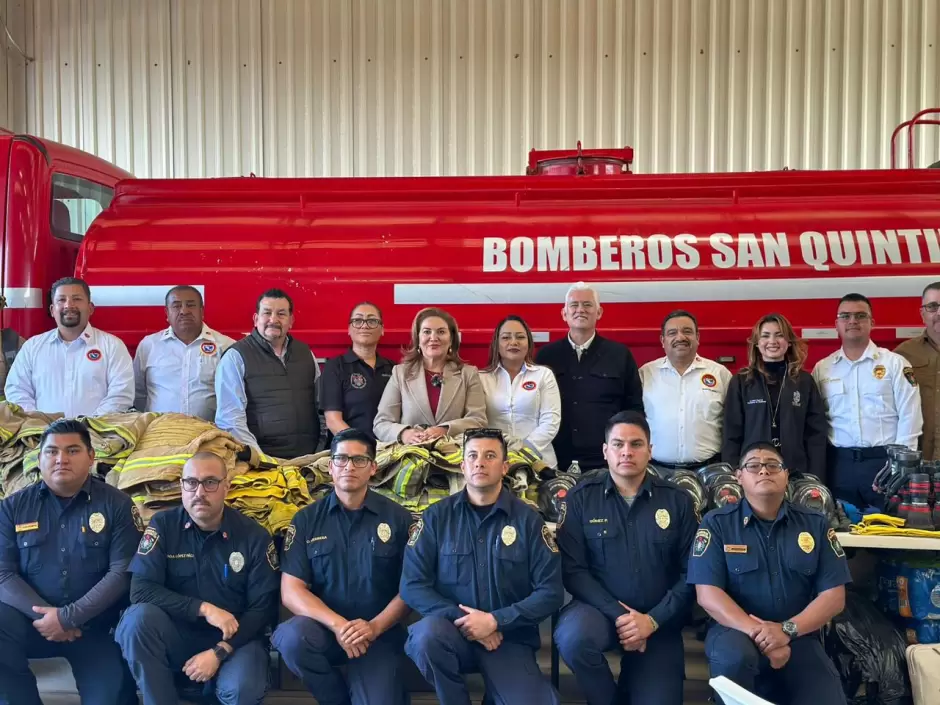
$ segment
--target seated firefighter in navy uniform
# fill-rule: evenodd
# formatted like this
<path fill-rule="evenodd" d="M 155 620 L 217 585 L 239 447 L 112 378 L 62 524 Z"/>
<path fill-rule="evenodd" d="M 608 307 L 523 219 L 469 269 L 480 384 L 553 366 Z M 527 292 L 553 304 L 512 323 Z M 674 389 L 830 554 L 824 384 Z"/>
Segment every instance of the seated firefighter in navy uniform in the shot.
<path fill-rule="evenodd" d="M 403 553 L 413 519 L 406 509 L 369 489 L 369 481 L 376 471 L 374 438 L 363 430 L 351 428 L 340 431 L 332 438 L 330 468 L 334 492 L 297 513 L 285 536 L 281 581 L 282 603 L 296 615 L 278 626 L 271 641 L 290 670 L 299 677 L 320 705 L 401 705 L 408 701 L 403 680 L 405 630 L 399 621 L 410 611 L 398 594 Z M 347 681 L 339 671 L 339 665 L 347 666 Z"/>
<path fill-rule="evenodd" d="M 178 685 L 195 687 L 204 695 L 214 695 L 222 705 L 261 705 L 267 689 L 269 660 L 266 632 L 276 617 L 278 582 L 278 555 L 267 531 L 256 522 L 223 503 L 229 487 L 225 462 L 214 453 L 200 452 L 185 463 L 181 478 L 183 506 L 158 512 L 146 530 L 131 564 L 131 604 L 117 627 L 116 638 L 140 688 L 145 705 L 174 705 L 179 702 Z"/>
<path fill-rule="evenodd" d="M 705 649 L 712 677 L 724 676 L 750 691 L 781 705 L 804 705 L 809 704 L 846 705 L 839 674 L 823 648 L 818 630 L 845 608 L 845 585 L 851 580 L 843 549 L 823 514 L 784 501 L 789 475 L 779 452 L 770 442 L 756 442 L 745 448 L 737 475 L 746 496 L 740 503 L 732 503 L 707 514 L 695 538 L 688 567 L 688 582 L 695 585 L 698 601 L 714 621 L 707 632 Z"/>
<path fill-rule="evenodd" d="M 564 595 L 558 550 L 550 531 L 538 514 L 501 484 L 508 471 L 506 440 L 497 429 L 480 429 L 465 432 L 462 469 L 467 482 L 466 489 L 429 507 L 412 530 L 405 553 L 400 596 L 423 617 L 410 627 L 405 651 L 435 690 L 442 705 L 467 705 L 470 701 L 462 673 L 482 672 L 490 703 L 558 705 L 558 694 L 540 670 L 535 656 L 540 646 L 539 624 L 561 607 Z"/>
<path fill-rule="evenodd" d="M 136 688 L 111 634 L 122 606 L 126 605 L 130 576 L 127 569 L 140 536 L 141 520 L 129 496 L 89 474 L 95 459 L 88 430 L 78 420 L 62 419 L 51 424 L 41 435 L 38 460 L 43 480 L 0 501 L 0 703 L 7 705 L 42 705 L 36 682 L 27 659 L 62 657 L 69 661 L 83 705 L 137 705 Z"/>
<path fill-rule="evenodd" d="M 615 651 L 620 654 L 619 690 L 628 695 L 628 702 L 646 705 L 681 705 L 683 699 L 684 655 L 682 632 L 694 602 L 694 588 L 687 584 L 686 568 L 697 523 L 692 500 L 686 491 L 650 474 L 647 469 L 651 456 L 650 429 L 642 412 L 626 411 L 614 415 L 606 424 L 604 453 L 609 470 L 584 480 L 569 493 L 558 522 L 558 541 L 561 552 L 565 587 L 574 597 L 560 616 L 554 636 L 561 655 L 573 672 L 589 705 L 611 705 L 619 693 L 604 652 Z"/>

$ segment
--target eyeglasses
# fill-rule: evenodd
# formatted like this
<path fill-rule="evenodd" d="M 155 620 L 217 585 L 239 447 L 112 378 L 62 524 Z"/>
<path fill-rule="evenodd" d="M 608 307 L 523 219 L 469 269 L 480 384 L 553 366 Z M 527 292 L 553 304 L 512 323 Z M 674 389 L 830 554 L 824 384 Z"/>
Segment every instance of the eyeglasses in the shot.
<path fill-rule="evenodd" d="M 482 438 L 491 439 L 504 440 L 503 434 L 500 429 L 492 428 L 482 428 L 478 429 L 473 429 L 466 431 L 463 435 L 465 444 L 467 440 Z"/>
<path fill-rule="evenodd" d="M 371 457 L 364 455 L 351 456 L 343 454 L 337 454 L 330 457 L 332 462 L 332 463 L 338 467 L 346 467 L 351 460 L 353 465 L 353 466 L 360 469 L 368 466 L 373 460 Z"/>
<path fill-rule="evenodd" d="M 940 303 L 932 302 L 919 307 L 929 313 L 936 313 L 940 308 Z"/>
<path fill-rule="evenodd" d="M 348 322 L 351 326 L 357 329 L 365 328 L 372 329 L 379 327 L 382 323 L 381 319 L 375 318 L 353 318 Z"/>
<path fill-rule="evenodd" d="M 786 469 L 784 464 L 778 461 L 772 461 L 764 463 L 756 461 L 750 461 L 742 466 L 742 469 L 749 473 L 756 474 L 760 472 L 762 468 L 765 468 L 769 473 L 774 474 L 778 473 Z"/>
<path fill-rule="evenodd" d="M 223 481 L 217 478 L 207 478 L 201 481 L 194 478 L 182 478 L 181 482 L 184 490 L 191 493 L 195 492 L 201 484 L 207 493 L 212 493 L 218 490 L 218 489 Z"/>
<path fill-rule="evenodd" d="M 850 320 L 854 320 L 857 322 L 863 322 L 870 319 L 870 314 L 866 312 L 857 312 L 853 313 L 847 312 L 842 312 L 837 315 L 838 319 L 846 322 Z"/>

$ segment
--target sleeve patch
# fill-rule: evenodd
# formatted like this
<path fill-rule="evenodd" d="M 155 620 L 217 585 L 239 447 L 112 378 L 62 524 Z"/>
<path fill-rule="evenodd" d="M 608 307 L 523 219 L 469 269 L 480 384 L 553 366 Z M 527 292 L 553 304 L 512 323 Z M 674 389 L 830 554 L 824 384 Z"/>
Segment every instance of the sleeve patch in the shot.
<path fill-rule="evenodd" d="M 140 555 L 147 555 L 151 552 L 158 542 L 159 538 L 158 532 L 153 527 L 148 527 L 145 531 L 140 541 L 137 553 Z"/>
<path fill-rule="evenodd" d="M 912 387 L 916 387 L 917 384 L 912 367 L 905 367 L 903 370 L 903 374 Z"/>
<path fill-rule="evenodd" d="M 555 538 L 548 526 L 543 524 L 541 532 L 542 538 L 546 545 L 552 553 L 558 553 L 559 551 Z"/>
<path fill-rule="evenodd" d="M 845 558 L 845 553 L 837 537 L 835 530 L 830 528 L 827 535 L 831 547 L 836 556 L 840 558 Z"/>
<path fill-rule="evenodd" d="M 277 551 L 274 543 L 272 540 L 268 545 L 266 552 L 266 557 L 271 569 L 277 571 L 279 568 L 279 561 Z"/>
<path fill-rule="evenodd" d="M 423 530 L 423 519 L 419 519 L 409 528 L 409 538 L 407 544 L 409 547 L 413 547 L 417 542 Z"/>
<path fill-rule="evenodd" d="M 138 532 L 144 532 L 144 526 L 143 521 L 136 504 L 132 504 L 131 511 L 132 517 L 136 528 Z"/>
<path fill-rule="evenodd" d="M 696 534 L 694 539 L 692 551 L 692 557 L 697 558 L 702 557 L 705 553 L 710 543 L 711 537 L 710 531 L 706 529 L 699 529 Z"/>
<path fill-rule="evenodd" d="M 286 532 L 284 544 L 284 548 L 285 552 L 289 551 L 295 539 L 296 535 L 296 526 L 292 523 L 288 528 Z"/>

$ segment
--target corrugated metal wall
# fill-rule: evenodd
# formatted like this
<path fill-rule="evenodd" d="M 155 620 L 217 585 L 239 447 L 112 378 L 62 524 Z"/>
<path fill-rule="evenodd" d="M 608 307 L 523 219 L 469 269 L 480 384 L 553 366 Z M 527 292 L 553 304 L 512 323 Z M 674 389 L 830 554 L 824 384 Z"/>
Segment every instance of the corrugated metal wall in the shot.
<path fill-rule="evenodd" d="M 0 107 L 7 124 L 92 151 L 141 176 L 292 175 L 405 175 L 521 173 L 529 148 L 633 145 L 639 172 L 886 167 L 892 127 L 923 107 L 940 107 L 940 0 L 5 0 L 6 21 L 13 37 L 34 60 L 26 64 L 5 38 L 7 80 Z M 917 156 L 921 166 L 940 158 L 940 128 L 922 128 Z"/>

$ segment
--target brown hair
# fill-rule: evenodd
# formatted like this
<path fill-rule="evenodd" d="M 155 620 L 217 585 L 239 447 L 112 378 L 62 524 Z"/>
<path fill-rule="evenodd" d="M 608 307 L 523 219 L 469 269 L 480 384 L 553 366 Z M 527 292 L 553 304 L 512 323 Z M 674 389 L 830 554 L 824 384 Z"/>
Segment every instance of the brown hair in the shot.
<path fill-rule="evenodd" d="M 422 355 L 419 345 L 421 327 L 424 321 L 432 317 L 438 317 L 445 321 L 450 333 L 451 339 L 450 346 L 446 358 L 447 363 L 455 363 L 458 367 L 462 367 L 466 363 L 459 355 L 460 338 L 456 321 L 450 314 L 439 308 L 432 307 L 423 309 L 416 315 L 412 327 L 411 343 L 409 347 L 403 350 L 402 364 L 406 366 L 406 370 L 409 376 L 416 376 L 422 364 Z"/>
<path fill-rule="evenodd" d="M 534 340 L 530 329 L 526 322 L 521 317 L 514 315 L 509 315 L 499 322 L 494 331 L 489 350 L 489 358 L 487 366 L 481 372 L 492 372 L 500 365 L 499 346 L 499 338 L 501 329 L 507 322 L 514 321 L 521 324 L 526 334 L 528 344 L 528 348 L 524 362 L 529 366 L 535 366 L 533 354 L 534 350 Z"/>
<path fill-rule="evenodd" d="M 796 379 L 802 370 L 808 354 L 808 347 L 805 341 L 797 337 L 795 331 L 786 317 L 777 313 L 770 313 L 760 318 L 754 326 L 748 340 L 748 366 L 740 371 L 748 382 L 759 374 L 767 378 L 769 374 L 757 346 L 760 336 L 762 326 L 768 323 L 776 323 L 789 344 L 785 357 L 788 373 L 791 378 Z"/>

